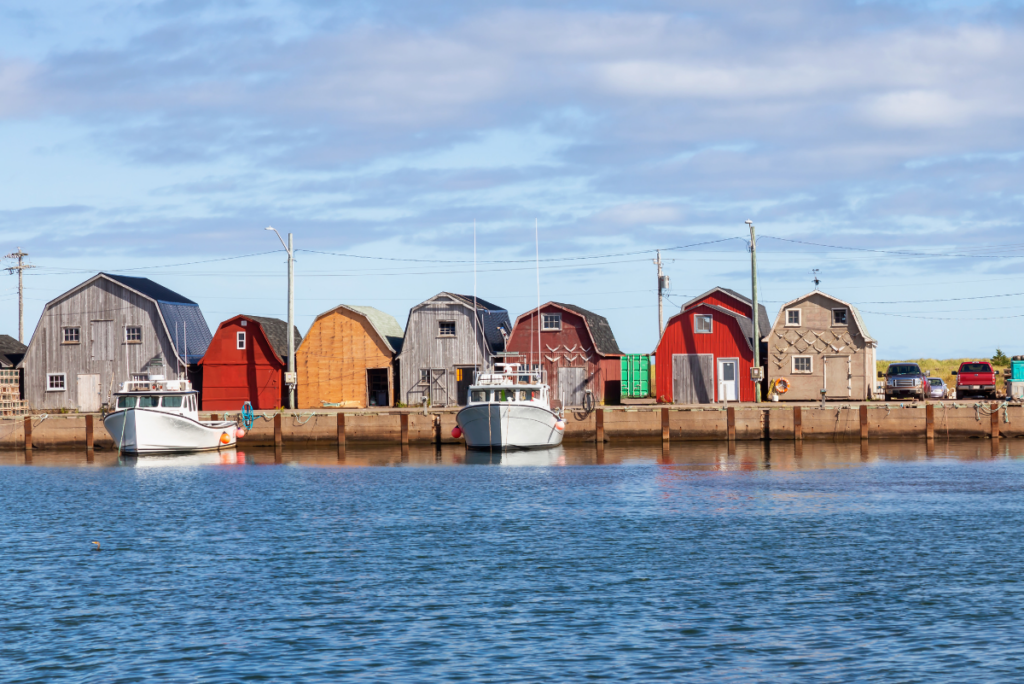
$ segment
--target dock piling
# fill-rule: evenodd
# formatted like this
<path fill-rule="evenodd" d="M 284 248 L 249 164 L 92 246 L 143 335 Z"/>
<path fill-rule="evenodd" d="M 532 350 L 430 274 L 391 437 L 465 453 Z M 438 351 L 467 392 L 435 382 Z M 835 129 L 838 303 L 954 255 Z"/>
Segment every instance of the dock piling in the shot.
<path fill-rule="evenodd" d="M 85 428 L 86 448 L 91 451 L 94 447 L 94 416 L 88 413 L 85 417 Z"/>
<path fill-rule="evenodd" d="M 925 407 L 926 413 L 926 440 L 934 440 L 934 404 L 927 403 Z"/>
<path fill-rule="evenodd" d="M 670 435 L 669 408 L 662 408 L 661 413 L 662 441 L 666 444 L 670 442 Z"/>
<path fill-rule="evenodd" d="M 731 406 L 727 408 L 727 437 L 729 442 L 734 442 L 736 438 L 735 419 L 735 408 Z"/>
<path fill-rule="evenodd" d="M 337 415 L 337 436 L 339 448 L 344 449 L 346 445 L 345 417 L 345 413 L 339 412 Z"/>
<path fill-rule="evenodd" d="M 274 438 L 275 448 L 279 448 L 283 445 L 282 422 L 282 417 L 280 413 L 277 413 L 274 418 Z"/>
<path fill-rule="evenodd" d="M 793 433 L 795 441 L 802 441 L 803 436 L 802 433 L 802 407 L 796 405 L 793 409 L 793 420 L 794 428 Z"/>
<path fill-rule="evenodd" d="M 996 440 L 1000 439 L 1000 420 L 999 403 L 993 403 L 990 405 L 991 411 L 991 438 Z"/>
<path fill-rule="evenodd" d="M 596 438 L 596 442 L 603 445 L 604 439 L 604 411 L 603 407 L 597 407 L 595 411 Z"/>
<path fill-rule="evenodd" d="M 401 442 L 403 447 L 407 447 L 409 443 L 409 417 L 408 413 L 402 413 L 400 416 Z"/>
<path fill-rule="evenodd" d="M 29 452 L 32 448 L 32 421 L 31 416 L 26 416 L 24 419 L 24 449 Z"/>
<path fill-rule="evenodd" d="M 859 408 L 860 428 L 860 437 L 862 441 L 869 439 L 868 407 L 869 406 L 862 404 Z"/>

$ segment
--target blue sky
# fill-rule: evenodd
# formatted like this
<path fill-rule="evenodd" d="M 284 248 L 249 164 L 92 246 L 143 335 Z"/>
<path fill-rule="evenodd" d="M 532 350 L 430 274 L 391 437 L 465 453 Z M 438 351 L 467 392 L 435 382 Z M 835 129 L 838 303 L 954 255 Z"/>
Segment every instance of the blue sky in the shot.
<path fill-rule="evenodd" d="M 339 303 L 376 305 L 405 323 L 408 308 L 442 290 L 471 293 L 473 224 L 478 227 L 478 294 L 519 314 L 535 303 L 533 228 L 538 221 L 543 260 L 541 272 L 541 297 L 574 303 L 607 316 L 624 350 L 649 353 L 658 341 L 653 250 L 661 247 L 672 285 L 665 317 L 690 297 L 718 285 L 750 289 L 745 218 L 758 225 L 761 298 L 771 312 L 812 288 L 812 269 L 819 269 L 822 289 L 859 306 L 884 358 L 1024 353 L 1022 190 L 1024 155 L 1024 16 L 1017 3 L 950 2 L 702 1 L 347 2 L 271 1 L 66 2 L 6 0 L 0 11 L 0 249 L 23 248 L 39 268 L 27 275 L 26 328 L 30 336 L 44 303 L 99 270 L 146 275 L 200 302 L 211 327 L 234 314 L 285 315 L 285 271 L 280 246 L 264 225 L 296 234 L 298 322 L 304 332 L 315 315 Z M 17 332 L 15 277 L 0 280 L 0 332 Z"/>

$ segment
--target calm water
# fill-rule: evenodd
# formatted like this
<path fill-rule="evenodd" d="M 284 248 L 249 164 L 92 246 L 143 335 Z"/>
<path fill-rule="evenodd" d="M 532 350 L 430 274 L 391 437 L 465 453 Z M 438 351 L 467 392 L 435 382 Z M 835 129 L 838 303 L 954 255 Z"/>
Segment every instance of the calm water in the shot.
<path fill-rule="evenodd" d="M 105 454 L 35 453 L 27 467 L 22 453 L 0 452 L 0 563 L 0 678 L 5 682 L 263 681 L 516 682 L 605 680 L 742 682 L 901 681 L 1012 681 L 1024 678 L 1024 505 L 1024 442 L 975 440 L 953 444 L 817 445 L 738 445 L 733 454 L 722 444 L 573 449 L 503 460 L 447 449 L 251 452 L 217 456 L 128 460 Z"/>

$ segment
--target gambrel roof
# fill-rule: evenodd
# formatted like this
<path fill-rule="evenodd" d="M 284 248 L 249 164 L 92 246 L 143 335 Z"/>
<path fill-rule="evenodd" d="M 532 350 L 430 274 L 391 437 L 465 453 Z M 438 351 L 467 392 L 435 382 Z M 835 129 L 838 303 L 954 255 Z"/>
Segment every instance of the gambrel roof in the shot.
<path fill-rule="evenodd" d="M 843 300 L 818 290 L 814 290 L 788 302 L 782 305 L 772 327 L 778 326 L 786 309 L 790 308 L 814 295 L 819 295 L 835 302 L 847 308 L 860 334 L 867 343 L 873 343 L 877 344 L 877 340 L 871 337 L 859 311 L 855 306 Z M 767 334 L 765 334 L 764 341 L 767 341 Z"/>
<path fill-rule="evenodd" d="M 476 313 L 484 338 L 491 353 L 503 352 L 505 348 L 505 336 L 500 332 L 503 326 L 506 334 L 511 334 L 512 326 L 507 310 L 486 300 L 476 297 Z M 442 292 L 418 304 L 410 310 L 409 320 L 411 320 L 412 312 L 434 302 L 439 298 L 444 297 L 473 310 L 474 297 L 448 292 Z"/>
<path fill-rule="evenodd" d="M 317 316 L 316 321 L 339 309 L 345 309 L 361 316 L 367 320 L 373 330 L 393 354 L 397 355 L 402 349 L 404 338 L 404 333 L 400 325 L 394 317 L 373 307 L 356 305 L 339 305 Z"/>
<path fill-rule="evenodd" d="M 716 287 L 686 302 L 681 308 L 681 313 L 692 307 L 700 304 L 709 296 L 716 292 L 721 292 L 744 303 L 748 306 L 752 308 L 752 300 L 736 291 L 729 288 L 721 287 Z M 763 339 L 770 331 L 771 327 L 770 318 L 765 307 L 759 303 L 758 306 L 758 326 L 760 335 Z M 748 335 L 753 325 L 748 321 L 745 329 Z"/>
<path fill-rule="evenodd" d="M 555 306 L 574 313 L 582 317 L 598 354 L 605 356 L 620 356 L 624 354 L 619 348 L 609 323 L 605 317 L 575 305 L 550 301 L 538 307 L 542 310 L 546 306 Z M 533 308 L 517 317 L 517 323 L 526 316 L 536 315 L 539 308 Z"/>

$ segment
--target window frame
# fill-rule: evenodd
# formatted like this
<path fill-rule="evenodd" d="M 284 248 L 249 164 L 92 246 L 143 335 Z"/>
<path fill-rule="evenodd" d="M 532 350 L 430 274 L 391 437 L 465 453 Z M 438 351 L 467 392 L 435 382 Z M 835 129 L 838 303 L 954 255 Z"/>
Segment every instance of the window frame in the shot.
<path fill-rule="evenodd" d="M 541 331 L 562 331 L 562 320 L 560 312 L 552 313 L 541 313 Z M 549 326 L 547 320 L 550 316 L 557 324 L 554 326 Z"/>
<path fill-rule="evenodd" d="M 123 342 L 126 344 L 142 344 L 142 325 L 124 325 L 124 333 Z M 138 339 L 131 339 L 129 335 L 130 330 L 138 330 Z"/>
<path fill-rule="evenodd" d="M 785 327 L 802 327 L 802 309 L 797 308 L 784 309 L 785 323 Z M 790 322 L 789 314 L 794 311 L 797 315 L 797 320 L 794 324 Z"/>
<path fill-rule="evenodd" d="M 236 350 L 246 350 L 246 331 L 236 331 Z"/>
<path fill-rule="evenodd" d="M 62 326 L 62 345 L 77 345 L 81 344 L 81 326 Z M 68 340 L 68 332 L 74 331 L 76 340 Z"/>
<path fill-rule="evenodd" d="M 62 372 L 60 373 L 47 373 L 47 392 L 67 392 L 67 374 Z M 53 387 L 53 381 L 56 378 L 60 378 L 60 387 Z"/>
<path fill-rule="evenodd" d="M 832 318 L 831 327 L 847 327 L 849 324 L 849 309 L 846 307 L 831 308 L 832 314 Z M 844 323 L 837 323 L 835 317 L 838 311 L 844 312 Z"/>
<path fill-rule="evenodd" d="M 713 320 L 713 316 L 710 314 L 695 314 L 693 318 L 693 324 L 694 334 L 713 334 L 714 325 Z M 708 324 L 708 330 L 703 330 L 699 329 L 698 324 L 698 320 L 706 320 Z"/>
<path fill-rule="evenodd" d="M 791 363 L 791 371 L 793 375 L 808 375 L 813 374 L 814 371 L 813 356 L 804 354 L 802 355 L 793 355 Z M 807 359 L 809 368 L 806 370 L 797 370 L 797 359 Z"/>
<path fill-rule="evenodd" d="M 456 322 L 453 320 L 438 320 L 438 329 L 437 336 L 440 338 L 449 338 L 456 337 Z M 451 326 L 451 333 L 443 332 L 443 328 L 449 325 Z"/>

